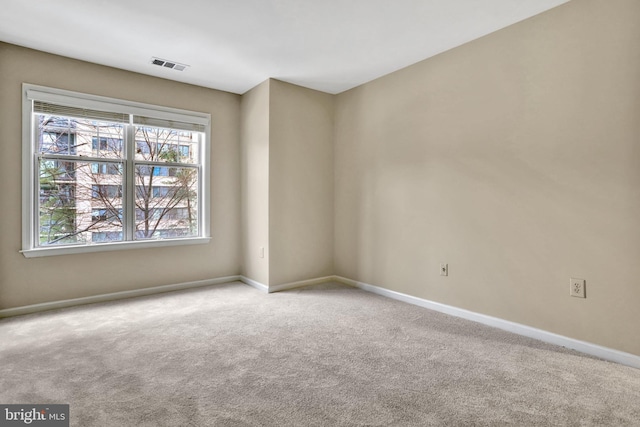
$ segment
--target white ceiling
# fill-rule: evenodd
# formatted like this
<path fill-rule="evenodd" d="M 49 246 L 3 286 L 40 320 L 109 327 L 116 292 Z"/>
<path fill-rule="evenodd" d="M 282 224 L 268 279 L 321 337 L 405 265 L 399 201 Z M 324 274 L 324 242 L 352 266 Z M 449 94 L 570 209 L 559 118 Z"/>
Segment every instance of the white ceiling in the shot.
<path fill-rule="evenodd" d="M 569 0 L 178 0 L 0 0 L 0 40 L 6 42 L 91 62 L 160 77 L 241 94 L 270 77 L 330 93 L 338 93 L 475 39 L 564 3 Z M 182 72 L 152 65 L 152 56 L 190 65 Z"/>

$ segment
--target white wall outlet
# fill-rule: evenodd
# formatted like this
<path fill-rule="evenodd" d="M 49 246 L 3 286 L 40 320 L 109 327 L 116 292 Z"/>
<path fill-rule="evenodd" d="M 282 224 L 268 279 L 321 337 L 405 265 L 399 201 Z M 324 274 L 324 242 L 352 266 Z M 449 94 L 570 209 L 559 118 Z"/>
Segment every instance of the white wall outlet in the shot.
<path fill-rule="evenodd" d="M 440 275 L 443 276 L 448 276 L 448 264 L 442 263 L 440 265 Z"/>
<path fill-rule="evenodd" d="M 259 250 L 259 256 L 260 258 L 264 258 L 265 254 L 265 252 L 264 247 L 260 247 Z"/>
<path fill-rule="evenodd" d="M 574 297 L 582 298 L 586 298 L 585 280 L 583 279 L 571 278 L 570 281 L 570 295 Z"/>

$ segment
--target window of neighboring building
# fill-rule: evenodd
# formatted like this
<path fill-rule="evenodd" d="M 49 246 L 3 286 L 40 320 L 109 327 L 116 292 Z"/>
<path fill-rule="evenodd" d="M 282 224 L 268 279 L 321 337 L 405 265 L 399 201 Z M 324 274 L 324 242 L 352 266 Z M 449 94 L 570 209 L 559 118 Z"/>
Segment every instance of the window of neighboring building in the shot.
<path fill-rule="evenodd" d="M 208 189 L 209 115 L 83 94 L 25 84 L 23 88 L 24 138 L 23 163 L 23 252 L 27 257 L 157 245 L 199 243 L 208 242 Z"/>

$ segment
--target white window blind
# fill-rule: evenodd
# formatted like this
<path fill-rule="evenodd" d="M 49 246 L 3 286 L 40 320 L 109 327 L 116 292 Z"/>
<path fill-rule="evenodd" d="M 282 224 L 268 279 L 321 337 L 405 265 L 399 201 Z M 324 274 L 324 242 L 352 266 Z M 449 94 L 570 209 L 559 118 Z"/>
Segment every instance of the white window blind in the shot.
<path fill-rule="evenodd" d="M 131 115 L 134 124 L 200 132 L 206 131 L 210 123 L 210 114 L 194 112 L 171 108 L 159 107 L 141 103 L 121 100 L 54 89 L 34 87 L 26 90 L 26 98 L 34 102 L 34 108 L 50 109 L 40 113 L 87 118 L 91 119 L 93 114 L 96 120 L 112 120 L 121 123 L 122 117 L 127 116 L 126 123 Z"/>
<path fill-rule="evenodd" d="M 69 117 L 75 117 L 99 121 L 104 121 L 122 123 L 129 123 L 129 114 L 96 110 L 48 103 L 41 101 L 33 101 L 33 112 L 36 113 L 58 116 Z"/>
<path fill-rule="evenodd" d="M 199 132 L 204 132 L 206 128 L 205 124 L 195 123 L 190 123 L 172 120 L 164 119 L 134 115 L 133 118 L 133 124 L 137 125 L 153 127 L 158 127 L 181 130 Z"/>

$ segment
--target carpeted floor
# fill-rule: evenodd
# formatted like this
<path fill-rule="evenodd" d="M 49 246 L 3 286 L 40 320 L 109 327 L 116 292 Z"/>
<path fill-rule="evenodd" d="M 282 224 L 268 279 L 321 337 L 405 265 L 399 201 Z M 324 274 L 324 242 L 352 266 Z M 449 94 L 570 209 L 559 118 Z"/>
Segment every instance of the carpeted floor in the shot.
<path fill-rule="evenodd" d="M 334 283 L 267 295 L 238 282 L 228 284 L 0 320 L 0 403 L 69 403 L 72 426 L 382 426 L 467 425 L 640 426 L 640 370 L 599 360 L 557 347 Z"/>

